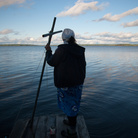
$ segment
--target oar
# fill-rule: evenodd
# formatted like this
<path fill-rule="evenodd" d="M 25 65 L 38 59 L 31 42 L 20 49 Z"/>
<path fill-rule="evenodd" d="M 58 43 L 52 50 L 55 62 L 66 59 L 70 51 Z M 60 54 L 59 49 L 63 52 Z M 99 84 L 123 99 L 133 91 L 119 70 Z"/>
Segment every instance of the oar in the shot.
<path fill-rule="evenodd" d="M 46 63 L 46 53 L 45 56 L 44 61 L 41 74 L 39 84 L 37 91 L 36 100 L 35 98 L 35 103 L 33 111 L 31 120 L 30 121 L 30 127 L 34 126 L 33 125 L 33 122 L 36 109 L 38 97 L 39 97 L 39 94 L 42 81 L 44 71 Z M 48 44 L 50 45 L 52 37 L 55 24 L 56 20 L 56 17 L 54 17 L 53 23 L 50 33 L 52 35 L 49 35 Z"/>

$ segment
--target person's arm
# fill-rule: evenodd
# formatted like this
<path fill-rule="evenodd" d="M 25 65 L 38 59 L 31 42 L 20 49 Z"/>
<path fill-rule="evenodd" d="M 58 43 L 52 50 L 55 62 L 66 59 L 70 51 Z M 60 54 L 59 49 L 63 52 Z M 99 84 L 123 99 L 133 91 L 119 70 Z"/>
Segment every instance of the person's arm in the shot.
<path fill-rule="evenodd" d="M 56 66 L 61 62 L 63 54 L 64 53 L 62 48 L 57 48 L 54 54 L 52 54 L 52 51 L 50 45 L 47 44 L 46 47 L 45 47 L 47 51 L 46 52 L 47 63 L 51 66 Z"/>

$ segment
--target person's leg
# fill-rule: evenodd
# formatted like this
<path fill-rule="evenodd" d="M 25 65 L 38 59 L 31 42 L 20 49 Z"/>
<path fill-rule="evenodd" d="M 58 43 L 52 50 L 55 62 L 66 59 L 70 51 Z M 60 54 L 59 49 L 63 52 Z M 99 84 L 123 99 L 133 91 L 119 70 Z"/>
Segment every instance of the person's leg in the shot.
<path fill-rule="evenodd" d="M 68 120 L 70 125 L 72 126 L 76 126 L 76 125 L 77 119 L 76 121 L 77 117 L 78 116 L 70 117 L 68 115 Z"/>
<path fill-rule="evenodd" d="M 76 133 L 76 126 L 77 120 L 77 116 L 71 117 L 68 116 L 69 127 L 70 133 Z"/>
<path fill-rule="evenodd" d="M 69 126 L 76 126 L 77 120 L 77 116 L 71 117 L 67 116 L 67 119 L 65 119 L 64 118 L 63 123 Z"/>
<path fill-rule="evenodd" d="M 62 130 L 61 132 L 62 136 L 70 138 L 77 138 L 76 124 L 77 122 L 77 115 L 79 111 L 80 105 L 81 96 L 82 92 L 82 85 L 77 85 L 79 86 L 70 87 L 67 89 L 66 90 L 61 88 L 62 89 L 60 89 L 62 93 L 61 97 L 62 95 L 61 103 L 63 103 L 63 108 L 64 106 L 63 110 L 64 112 L 67 116 L 68 120 L 63 120 L 63 123 L 67 125 L 68 125 L 68 129 L 66 130 Z M 62 91 L 65 90 L 64 92 Z"/>
<path fill-rule="evenodd" d="M 64 120 L 64 122 L 63 120 L 64 124 L 68 125 L 68 127 L 67 131 L 64 131 L 64 130 L 61 132 L 62 136 L 72 138 L 77 138 L 76 126 L 77 120 L 77 116 L 72 116 L 74 117 L 67 116 L 68 120 Z"/>

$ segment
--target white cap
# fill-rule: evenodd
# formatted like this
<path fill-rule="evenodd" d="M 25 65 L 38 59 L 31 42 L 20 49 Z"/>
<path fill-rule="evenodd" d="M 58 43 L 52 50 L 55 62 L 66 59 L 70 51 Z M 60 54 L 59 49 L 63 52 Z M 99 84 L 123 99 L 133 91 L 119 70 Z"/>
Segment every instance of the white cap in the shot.
<path fill-rule="evenodd" d="M 71 36 L 75 38 L 75 34 L 73 30 L 67 28 L 65 29 L 64 30 L 62 34 L 62 38 L 64 42 L 68 42 L 68 40 L 69 40 Z"/>

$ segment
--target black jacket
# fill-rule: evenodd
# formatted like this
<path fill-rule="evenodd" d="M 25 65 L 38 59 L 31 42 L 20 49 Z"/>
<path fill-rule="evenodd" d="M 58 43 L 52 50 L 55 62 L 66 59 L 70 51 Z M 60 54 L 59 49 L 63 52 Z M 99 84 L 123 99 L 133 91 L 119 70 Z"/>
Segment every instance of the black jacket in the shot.
<path fill-rule="evenodd" d="M 61 87 L 71 87 L 77 85 L 83 84 L 85 78 L 86 70 L 85 52 L 85 48 L 82 47 L 76 44 L 61 44 L 63 45 L 59 45 L 54 54 L 52 56 L 52 51 L 50 50 L 47 51 L 47 62 L 49 65 L 54 67 L 54 80 L 55 86 L 60 88 Z"/>

